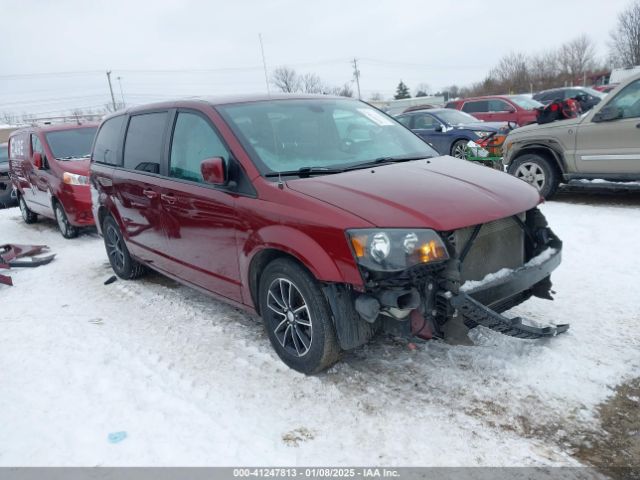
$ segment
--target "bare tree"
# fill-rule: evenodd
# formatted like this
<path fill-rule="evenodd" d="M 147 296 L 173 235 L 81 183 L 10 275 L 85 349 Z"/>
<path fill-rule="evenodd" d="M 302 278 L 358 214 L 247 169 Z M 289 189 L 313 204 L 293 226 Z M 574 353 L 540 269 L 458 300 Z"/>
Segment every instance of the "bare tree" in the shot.
<path fill-rule="evenodd" d="M 383 97 L 381 93 L 377 92 L 374 92 L 370 95 L 369 100 L 369 101 L 374 102 L 378 102 L 383 100 Z"/>
<path fill-rule="evenodd" d="M 581 81 L 583 75 L 593 70 L 596 64 L 595 57 L 595 48 L 591 39 L 584 34 L 562 45 L 558 51 L 558 62 L 565 81 Z"/>
<path fill-rule="evenodd" d="M 354 93 L 352 88 L 349 82 L 346 83 L 340 87 L 336 87 L 332 89 L 332 93 L 335 95 L 346 97 L 353 97 Z"/>
<path fill-rule="evenodd" d="M 635 0 L 629 7 L 618 15 L 618 21 L 616 27 L 611 33 L 611 41 L 609 45 L 610 49 L 610 54 L 615 66 L 624 67 L 630 67 L 640 65 L 640 0 Z"/>
<path fill-rule="evenodd" d="M 0 117 L 1 121 L 6 124 L 11 125 L 15 124 L 17 121 L 17 117 L 15 114 L 8 112 L 3 112 L 1 116 Z"/>
<path fill-rule="evenodd" d="M 529 90 L 529 79 L 528 60 L 526 55 L 520 52 L 512 52 L 500 59 L 498 65 L 492 69 L 488 77 L 485 81 L 487 85 L 495 83 L 501 89 L 505 89 L 509 92 L 517 93 Z M 491 93 L 506 93 L 504 92 L 496 91 Z"/>
<path fill-rule="evenodd" d="M 329 89 L 318 75 L 313 73 L 306 73 L 300 77 L 298 82 L 300 85 L 303 92 L 311 94 L 323 94 L 327 93 Z"/>
<path fill-rule="evenodd" d="M 301 87 L 301 81 L 294 69 L 282 66 L 275 69 L 272 75 L 271 82 L 281 91 L 287 93 L 292 93 L 300 91 Z"/>

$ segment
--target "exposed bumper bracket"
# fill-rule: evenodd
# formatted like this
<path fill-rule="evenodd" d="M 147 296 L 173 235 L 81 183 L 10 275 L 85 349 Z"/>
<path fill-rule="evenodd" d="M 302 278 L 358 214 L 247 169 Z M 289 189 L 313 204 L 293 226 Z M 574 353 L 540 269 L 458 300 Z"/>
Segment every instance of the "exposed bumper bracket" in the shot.
<path fill-rule="evenodd" d="M 481 325 L 509 336 L 531 339 L 545 337 L 552 337 L 569 330 L 569 324 L 564 324 L 555 326 L 537 327 L 523 324 L 520 317 L 512 318 L 508 318 L 492 310 L 465 293 L 460 293 L 449 300 L 452 306 L 457 309 L 463 316 L 465 320 L 465 324 L 470 328 Z"/>

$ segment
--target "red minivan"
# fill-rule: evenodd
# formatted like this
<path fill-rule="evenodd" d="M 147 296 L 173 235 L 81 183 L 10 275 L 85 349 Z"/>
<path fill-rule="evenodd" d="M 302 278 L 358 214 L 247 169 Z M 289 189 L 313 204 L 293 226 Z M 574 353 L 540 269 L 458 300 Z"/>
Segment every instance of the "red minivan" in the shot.
<path fill-rule="evenodd" d="M 422 337 L 457 337 L 479 324 L 522 339 L 552 336 L 567 329 L 567 325 L 534 327 L 500 313 L 534 296 L 550 298 L 550 273 L 560 263 L 561 245 L 537 207 L 541 197 L 533 187 L 505 173 L 449 157 L 441 157 L 423 141 L 392 118 L 365 103 L 335 96 L 275 96 L 177 101 L 137 107 L 109 116 L 100 126 L 92 151 L 91 182 L 94 213 L 112 268 L 121 279 L 134 279 L 150 268 L 262 317 L 271 343 L 284 363 L 303 373 L 314 373 L 336 362 L 340 352 L 366 343 L 378 330 Z"/>
<path fill-rule="evenodd" d="M 97 125 L 92 124 L 76 125 L 63 125 L 30 127 L 14 131 L 9 138 L 9 159 L 11 179 L 17 195 L 20 209 L 25 223 L 36 223 L 38 215 L 55 219 L 62 235 L 66 238 L 75 238 L 82 227 L 94 225 L 89 185 L 89 159 Z"/>
<path fill-rule="evenodd" d="M 537 109 L 545 105 L 525 95 L 500 95 L 498 96 L 488 96 L 468 98 L 447 103 L 445 107 L 463 111 L 481 120 L 489 122 L 512 122 L 519 126 L 522 126 L 537 122 Z"/>

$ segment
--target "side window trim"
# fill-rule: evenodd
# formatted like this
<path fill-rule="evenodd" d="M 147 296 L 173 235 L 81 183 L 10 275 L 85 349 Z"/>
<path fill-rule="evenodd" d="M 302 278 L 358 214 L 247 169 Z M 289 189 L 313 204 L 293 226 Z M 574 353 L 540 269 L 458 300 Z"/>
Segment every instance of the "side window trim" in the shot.
<path fill-rule="evenodd" d="M 165 156 L 164 160 L 165 174 L 161 174 L 162 177 L 173 181 L 215 190 L 234 195 L 239 195 L 257 198 L 257 194 L 241 164 L 235 157 L 226 140 L 217 127 L 205 113 L 198 109 L 194 108 L 181 107 L 176 109 L 172 109 L 169 122 L 169 129 L 165 146 Z M 222 186 L 210 184 L 203 182 L 197 182 L 185 179 L 170 176 L 170 154 L 177 121 L 179 113 L 188 113 L 195 114 L 202 118 L 212 129 L 218 137 L 220 141 L 227 151 L 229 156 L 227 164 L 227 169 L 233 162 L 234 168 L 238 170 L 239 174 L 245 178 L 249 185 L 249 191 L 245 191 L 228 186 Z"/>
<path fill-rule="evenodd" d="M 92 159 L 92 161 L 101 165 L 106 165 L 113 168 L 124 168 L 124 160 L 123 155 L 126 130 L 129 120 L 129 114 L 116 115 L 108 119 L 107 122 L 115 119 L 119 117 L 124 117 L 124 121 L 122 122 L 118 136 L 117 149 L 115 153 L 117 163 L 111 164 Z M 95 150 L 96 141 L 103 127 L 106 122 L 104 122 L 97 131 L 93 143 L 91 151 L 92 155 Z"/>
<path fill-rule="evenodd" d="M 125 121 L 125 129 L 122 136 L 122 160 L 121 165 L 115 167 L 130 172 L 134 172 L 138 174 L 142 174 L 157 177 L 161 177 L 166 176 L 168 160 L 167 157 L 167 138 L 170 126 L 171 126 L 172 114 L 176 110 L 169 108 L 160 108 L 141 111 L 137 111 L 132 114 L 127 114 L 127 118 Z M 152 114 L 155 113 L 167 113 L 167 120 L 163 134 L 162 142 L 163 150 L 162 148 L 163 156 L 160 160 L 160 164 L 159 173 L 150 172 L 143 170 L 133 170 L 125 167 L 124 157 L 124 153 L 126 142 L 126 138 L 129 132 L 129 128 L 131 120 L 134 117 L 147 114 Z"/>

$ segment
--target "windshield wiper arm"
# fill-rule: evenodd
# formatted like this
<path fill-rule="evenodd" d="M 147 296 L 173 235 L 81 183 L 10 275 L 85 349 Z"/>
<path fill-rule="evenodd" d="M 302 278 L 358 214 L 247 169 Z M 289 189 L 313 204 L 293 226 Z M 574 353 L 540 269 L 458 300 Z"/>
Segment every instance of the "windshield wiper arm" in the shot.
<path fill-rule="evenodd" d="M 308 177 L 312 175 L 318 175 L 331 174 L 342 173 L 345 169 L 335 169 L 324 167 L 303 167 L 296 170 L 290 170 L 278 172 L 270 172 L 265 174 L 265 177 L 271 178 L 275 177 L 286 176 L 298 176 L 302 178 Z"/>
<path fill-rule="evenodd" d="M 400 157 L 396 157 L 390 156 L 377 158 L 374 160 L 354 165 L 345 169 L 346 170 L 352 170 L 374 166 L 382 164 L 391 163 L 398 163 L 423 159 L 432 158 L 431 156 L 427 155 L 423 155 L 419 156 L 406 157 L 404 156 Z"/>

